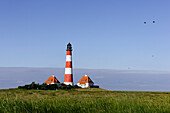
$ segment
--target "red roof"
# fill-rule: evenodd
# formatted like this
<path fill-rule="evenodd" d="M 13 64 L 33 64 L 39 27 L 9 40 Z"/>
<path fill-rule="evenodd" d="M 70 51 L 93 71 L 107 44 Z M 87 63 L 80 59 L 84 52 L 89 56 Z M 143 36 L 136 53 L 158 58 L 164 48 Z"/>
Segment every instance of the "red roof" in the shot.
<path fill-rule="evenodd" d="M 57 78 L 53 75 L 54 76 L 50 76 L 45 83 L 48 84 L 53 84 L 60 83 Z"/>
<path fill-rule="evenodd" d="M 89 83 L 95 83 L 90 79 L 89 75 L 88 77 L 86 73 L 85 76 L 82 77 L 78 83 L 82 84 Z"/>

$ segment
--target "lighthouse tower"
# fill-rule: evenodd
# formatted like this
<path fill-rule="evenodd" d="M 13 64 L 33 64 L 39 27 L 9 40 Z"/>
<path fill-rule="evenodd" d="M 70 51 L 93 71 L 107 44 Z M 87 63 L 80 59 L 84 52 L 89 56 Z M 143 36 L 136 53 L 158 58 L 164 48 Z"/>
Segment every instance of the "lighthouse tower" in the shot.
<path fill-rule="evenodd" d="M 65 73 L 65 75 L 64 84 L 69 85 L 73 85 L 73 79 L 72 66 L 72 47 L 70 43 L 67 44 L 67 48 L 66 52 L 67 50 L 66 60 Z"/>

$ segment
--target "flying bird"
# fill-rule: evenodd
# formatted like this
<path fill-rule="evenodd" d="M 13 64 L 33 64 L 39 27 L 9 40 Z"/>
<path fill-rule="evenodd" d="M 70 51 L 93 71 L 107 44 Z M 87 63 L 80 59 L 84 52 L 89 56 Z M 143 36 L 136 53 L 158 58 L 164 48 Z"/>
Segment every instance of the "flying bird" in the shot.
<path fill-rule="evenodd" d="M 152 22 L 155 23 L 155 21 Z"/>
<path fill-rule="evenodd" d="M 146 22 L 143 23 L 146 24 Z"/>

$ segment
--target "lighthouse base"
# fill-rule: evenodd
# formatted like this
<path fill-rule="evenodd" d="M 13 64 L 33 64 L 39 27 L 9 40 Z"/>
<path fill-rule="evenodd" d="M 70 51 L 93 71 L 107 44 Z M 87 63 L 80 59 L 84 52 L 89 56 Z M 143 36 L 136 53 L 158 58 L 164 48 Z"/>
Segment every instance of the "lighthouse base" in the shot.
<path fill-rule="evenodd" d="M 69 85 L 73 86 L 73 82 L 64 82 L 65 85 Z"/>

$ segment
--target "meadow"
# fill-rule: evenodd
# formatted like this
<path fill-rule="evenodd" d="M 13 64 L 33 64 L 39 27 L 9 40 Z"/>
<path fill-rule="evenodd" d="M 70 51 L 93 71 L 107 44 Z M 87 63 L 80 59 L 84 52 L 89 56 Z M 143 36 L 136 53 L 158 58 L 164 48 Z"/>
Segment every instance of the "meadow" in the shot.
<path fill-rule="evenodd" d="M 8 89 L 0 90 L 0 113 L 46 113 L 44 112 L 53 113 L 105 113 L 103 112 L 110 113 L 170 113 L 170 92 L 160 92 L 126 91 L 110 91 L 98 88 L 92 88 L 88 89 L 84 89 L 64 90 L 34 90 L 12 89 Z"/>

